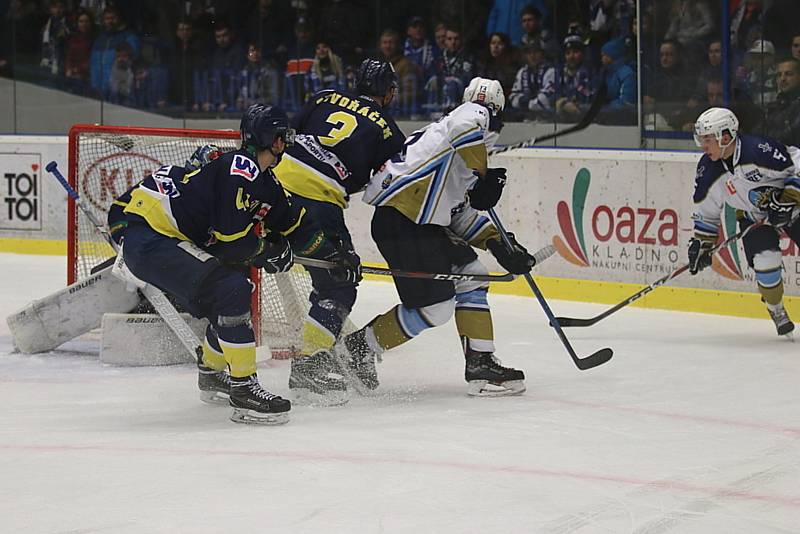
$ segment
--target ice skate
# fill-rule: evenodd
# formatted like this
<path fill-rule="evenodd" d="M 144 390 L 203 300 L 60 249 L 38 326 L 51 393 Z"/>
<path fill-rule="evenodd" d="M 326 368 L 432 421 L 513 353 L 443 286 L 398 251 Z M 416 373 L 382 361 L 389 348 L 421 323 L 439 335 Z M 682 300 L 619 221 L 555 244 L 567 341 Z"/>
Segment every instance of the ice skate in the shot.
<path fill-rule="evenodd" d="M 199 397 L 201 401 L 209 404 L 222 405 L 228 405 L 230 395 L 231 379 L 229 375 L 226 371 L 217 371 L 198 362 L 198 387 L 200 391 Z"/>
<path fill-rule="evenodd" d="M 468 383 L 468 396 L 505 396 L 522 394 L 526 389 L 524 382 L 524 373 L 519 370 L 502 366 L 492 352 L 480 352 L 467 348 L 466 353 L 465 379 Z"/>
<path fill-rule="evenodd" d="M 245 378 L 230 378 L 231 382 L 229 403 L 232 408 L 231 421 L 239 423 L 273 425 L 284 424 L 289 421 L 290 401 L 270 393 L 261 386 L 256 375 L 254 374 Z"/>
<path fill-rule="evenodd" d="M 296 403 L 315 406 L 335 406 L 347 403 L 349 399 L 345 382 L 335 358 L 329 350 L 320 350 L 310 356 L 292 358 L 289 380 L 289 387 L 295 396 Z"/>
<path fill-rule="evenodd" d="M 348 385 L 352 386 L 359 394 L 365 395 L 379 387 L 376 365 L 377 355 L 370 347 L 366 339 L 366 329 L 361 329 L 345 337 L 343 344 L 345 350 L 336 350 L 334 354 L 340 369 Z"/>
<path fill-rule="evenodd" d="M 795 326 L 789 317 L 787 312 L 783 304 L 779 304 L 776 306 L 768 306 L 767 308 L 770 316 L 775 325 L 778 335 L 782 335 L 792 340 L 793 340 L 793 331 Z"/>

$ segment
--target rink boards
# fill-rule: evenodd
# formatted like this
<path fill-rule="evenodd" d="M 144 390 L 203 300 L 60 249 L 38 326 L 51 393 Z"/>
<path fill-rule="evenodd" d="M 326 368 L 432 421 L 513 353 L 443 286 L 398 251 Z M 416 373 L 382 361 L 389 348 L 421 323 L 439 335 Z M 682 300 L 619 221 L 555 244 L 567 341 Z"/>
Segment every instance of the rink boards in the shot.
<path fill-rule="evenodd" d="M 686 262 L 686 247 L 691 233 L 692 193 L 698 153 L 653 151 L 560 149 L 522 149 L 497 157 L 491 165 L 508 167 L 508 182 L 497 211 L 505 223 L 530 250 L 552 243 L 559 253 L 536 269 L 537 278 L 547 298 L 616 303 Z M 0 251 L 43 254 L 65 254 L 66 195 L 54 180 L 43 174 L 43 166 L 54 159 L 66 167 L 67 137 L 0 136 Z M 756 292 L 752 271 L 748 268 L 740 244 L 722 251 L 716 258 L 713 267 L 697 276 L 684 274 L 635 303 L 658 308 L 753 317 L 767 316 Z M 359 252 L 366 263 L 381 264 L 381 259 L 369 236 L 371 208 L 354 197 L 346 217 Z M 800 296 L 800 252 L 787 238 L 782 240 L 787 295 Z M 531 293 L 522 279 L 512 283 L 497 284 L 492 291 L 524 295 Z M 724 214 L 725 234 L 736 233 L 733 213 Z M 789 297 L 789 312 L 800 313 L 800 307 Z"/>

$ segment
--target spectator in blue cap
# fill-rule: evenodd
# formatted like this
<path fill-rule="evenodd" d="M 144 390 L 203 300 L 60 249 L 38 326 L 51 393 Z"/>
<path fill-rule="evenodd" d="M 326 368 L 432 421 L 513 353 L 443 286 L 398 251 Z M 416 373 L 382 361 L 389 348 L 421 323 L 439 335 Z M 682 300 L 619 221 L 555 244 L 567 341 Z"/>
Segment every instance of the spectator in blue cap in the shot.
<path fill-rule="evenodd" d="M 606 43 L 601 49 L 601 59 L 604 69 L 604 82 L 606 86 L 606 102 L 601 113 L 601 121 L 608 123 L 622 124 L 635 121 L 635 112 L 637 97 L 636 75 L 632 68 L 627 64 L 627 48 L 623 38 L 617 38 Z"/>

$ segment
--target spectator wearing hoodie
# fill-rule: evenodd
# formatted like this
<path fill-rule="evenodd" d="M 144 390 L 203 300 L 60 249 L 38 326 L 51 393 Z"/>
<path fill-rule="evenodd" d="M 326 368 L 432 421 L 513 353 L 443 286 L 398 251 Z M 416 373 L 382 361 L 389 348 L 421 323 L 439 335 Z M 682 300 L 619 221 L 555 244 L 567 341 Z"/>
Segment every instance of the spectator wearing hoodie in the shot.
<path fill-rule="evenodd" d="M 607 42 L 601 49 L 601 61 L 604 67 L 603 78 L 606 88 L 606 101 L 597 120 L 607 124 L 632 124 L 636 122 L 637 87 L 636 74 L 629 65 L 627 59 L 627 49 L 623 38 L 618 38 Z"/>
<path fill-rule="evenodd" d="M 93 44 L 90 61 L 91 84 L 94 89 L 102 94 L 108 94 L 109 83 L 114 67 L 117 47 L 122 43 L 127 43 L 131 49 L 131 59 L 135 60 L 138 56 L 140 48 L 140 41 L 138 36 L 126 28 L 125 22 L 121 18 L 119 10 L 113 6 L 107 6 L 103 12 L 103 21 L 104 31 L 99 34 Z"/>

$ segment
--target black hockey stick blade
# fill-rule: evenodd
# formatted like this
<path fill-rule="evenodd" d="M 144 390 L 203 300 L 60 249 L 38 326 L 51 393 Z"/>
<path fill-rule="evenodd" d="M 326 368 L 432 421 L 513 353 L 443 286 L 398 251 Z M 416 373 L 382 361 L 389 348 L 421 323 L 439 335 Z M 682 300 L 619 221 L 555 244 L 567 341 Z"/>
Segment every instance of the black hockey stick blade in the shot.
<path fill-rule="evenodd" d="M 577 367 L 581 370 L 587 370 L 603 364 L 609 361 L 613 355 L 613 350 L 610 348 L 603 348 L 584 358 L 576 358 L 575 361 Z"/>
<path fill-rule="evenodd" d="M 567 327 L 586 327 L 591 326 L 603 318 L 602 316 L 597 316 L 592 318 L 582 318 L 560 317 L 556 317 L 556 320 L 562 328 Z"/>

